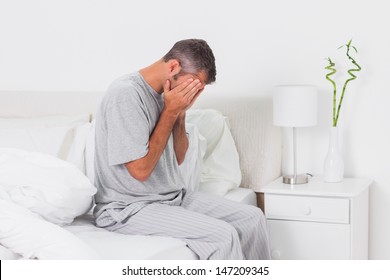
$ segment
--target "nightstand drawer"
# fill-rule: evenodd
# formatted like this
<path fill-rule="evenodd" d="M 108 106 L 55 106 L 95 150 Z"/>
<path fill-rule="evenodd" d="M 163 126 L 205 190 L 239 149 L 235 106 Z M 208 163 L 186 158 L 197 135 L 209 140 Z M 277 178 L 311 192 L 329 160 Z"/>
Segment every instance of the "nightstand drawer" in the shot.
<path fill-rule="evenodd" d="M 270 194 L 265 194 L 265 201 L 266 215 L 267 219 L 293 220 L 302 221 L 330 222 L 337 223 L 349 223 L 349 199 L 343 198 L 329 198 L 323 197 L 301 196 Z"/>

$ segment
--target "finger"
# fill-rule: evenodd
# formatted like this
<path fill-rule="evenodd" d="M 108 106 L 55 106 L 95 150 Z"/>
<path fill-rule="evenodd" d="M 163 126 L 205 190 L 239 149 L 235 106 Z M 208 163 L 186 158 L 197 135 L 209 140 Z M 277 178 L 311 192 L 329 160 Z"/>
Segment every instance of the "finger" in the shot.
<path fill-rule="evenodd" d="M 184 95 L 193 94 L 202 86 L 201 82 L 197 79 L 195 80 L 188 85 L 183 91 L 186 91 Z"/>
<path fill-rule="evenodd" d="M 187 93 L 187 100 L 192 106 L 192 104 L 199 95 L 204 89 L 203 85 L 201 83 L 199 86 L 198 84 L 195 88 L 194 87 L 188 95 Z"/>
<path fill-rule="evenodd" d="M 171 80 L 167 79 L 164 85 L 164 93 L 166 93 L 170 91 L 171 90 L 170 87 L 170 81 Z"/>
<path fill-rule="evenodd" d="M 180 84 L 176 87 L 173 89 L 177 92 L 180 92 L 187 88 L 194 80 L 191 78 L 188 79 Z"/>
<path fill-rule="evenodd" d="M 195 94 L 197 94 L 198 91 L 203 90 L 204 87 L 202 83 L 200 82 L 199 82 L 190 90 L 189 91 L 186 95 L 187 95 L 187 97 L 192 99 Z"/>

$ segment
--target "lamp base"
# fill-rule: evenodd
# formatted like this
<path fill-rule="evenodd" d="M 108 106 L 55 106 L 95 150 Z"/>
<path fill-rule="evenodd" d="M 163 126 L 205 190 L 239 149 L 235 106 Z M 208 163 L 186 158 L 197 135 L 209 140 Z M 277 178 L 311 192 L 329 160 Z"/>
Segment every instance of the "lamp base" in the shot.
<path fill-rule="evenodd" d="M 300 184 L 304 184 L 308 183 L 309 177 L 308 175 L 304 174 L 300 174 L 295 176 L 293 175 L 284 175 L 283 178 L 283 183 L 293 185 Z"/>

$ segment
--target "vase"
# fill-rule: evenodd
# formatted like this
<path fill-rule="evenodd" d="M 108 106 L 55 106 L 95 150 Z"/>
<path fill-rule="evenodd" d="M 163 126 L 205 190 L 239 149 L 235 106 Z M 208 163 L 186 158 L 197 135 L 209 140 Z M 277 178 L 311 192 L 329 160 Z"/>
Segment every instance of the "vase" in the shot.
<path fill-rule="evenodd" d="M 324 181 L 331 183 L 342 182 L 344 175 L 344 160 L 339 148 L 339 133 L 337 125 L 336 127 L 331 127 L 330 132 L 329 145 L 329 149 L 325 159 L 324 166 Z"/>

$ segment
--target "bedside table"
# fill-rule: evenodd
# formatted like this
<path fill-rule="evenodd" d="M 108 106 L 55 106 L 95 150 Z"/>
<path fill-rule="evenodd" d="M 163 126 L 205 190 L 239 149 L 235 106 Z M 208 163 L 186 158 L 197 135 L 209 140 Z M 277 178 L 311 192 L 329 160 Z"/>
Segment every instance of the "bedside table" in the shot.
<path fill-rule="evenodd" d="M 282 183 L 281 177 L 261 189 L 264 194 L 264 204 L 269 236 L 271 255 L 273 259 L 368 259 L 368 207 L 369 187 L 373 181 L 365 179 L 345 178 L 341 183 L 325 183 L 322 178 L 312 177 L 308 184 L 290 185 Z"/>

